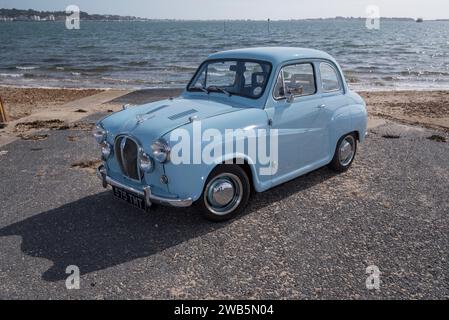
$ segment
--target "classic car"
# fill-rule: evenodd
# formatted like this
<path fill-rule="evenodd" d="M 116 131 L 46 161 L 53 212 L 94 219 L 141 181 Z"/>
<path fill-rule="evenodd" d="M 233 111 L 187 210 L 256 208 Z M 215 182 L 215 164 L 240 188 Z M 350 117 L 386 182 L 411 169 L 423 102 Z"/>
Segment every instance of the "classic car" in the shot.
<path fill-rule="evenodd" d="M 252 192 L 265 192 L 271 188 L 327 165 L 338 173 L 349 169 L 355 158 L 358 143 L 363 142 L 366 136 L 367 120 L 366 105 L 361 97 L 349 89 L 339 64 L 327 53 L 311 49 L 279 47 L 267 47 L 233 50 L 212 54 L 201 64 L 184 91 L 179 97 L 127 108 L 99 120 L 93 134 L 101 147 L 103 163 L 96 172 L 105 187 L 112 186 L 114 195 L 145 211 L 154 204 L 185 207 L 195 204 L 207 219 L 214 221 L 229 220 L 245 210 Z M 250 149 L 249 136 L 244 134 L 250 130 L 258 130 L 270 144 L 265 150 L 275 154 L 262 163 Z M 232 131 L 231 140 L 211 139 L 211 132 L 225 136 Z M 183 138 L 189 140 L 184 146 L 180 162 L 179 143 Z M 208 161 L 202 158 L 205 153 L 209 155 Z M 235 146 L 243 141 L 240 149 Z M 243 133 L 243 137 L 233 133 Z"/>

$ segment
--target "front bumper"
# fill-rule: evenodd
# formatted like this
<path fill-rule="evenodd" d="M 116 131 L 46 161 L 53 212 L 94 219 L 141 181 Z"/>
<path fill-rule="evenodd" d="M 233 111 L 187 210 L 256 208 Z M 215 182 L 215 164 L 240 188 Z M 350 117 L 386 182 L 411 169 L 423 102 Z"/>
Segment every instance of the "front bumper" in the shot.
<path fill-rule="evenodd" d="M 150 186 L 145 186 L 142 191 L 128 186 L 113 179 L 107 175 L 106 168 L 102 164 L 97 170 L 97 175 L 102 181 L 104 189 L 109 185 L 122 189 L 126 191 L 137 195 L 145 199 L 146 205 L 150 206 L 154 203 L 176 207 L 187 207 L 191 206 L 193 202 L 191 198 L 183 199 L 176 199 L 160 197 L 153 194 Z"/>

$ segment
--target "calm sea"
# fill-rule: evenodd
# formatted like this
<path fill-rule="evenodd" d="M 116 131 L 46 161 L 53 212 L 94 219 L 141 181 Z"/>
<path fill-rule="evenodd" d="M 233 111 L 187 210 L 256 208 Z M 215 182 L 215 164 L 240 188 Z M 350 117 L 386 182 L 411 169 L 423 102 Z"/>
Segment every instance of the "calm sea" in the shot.
<path fill-rule="evenodd" d="M 382 21 L 380 30 L 374 31 L 366 29 L 364 20 L 324 20 L 320 21 L 272 21 L 268 29 L 268 22 L 245 21 L 211 22 L 184 22 L 162 21 L 140 22 L 81 22 L 81 30 L 66 30 L 64 22 L 0 22 L 0 85 L 12 85 L 42 87 L 157 88 L 164 87 L 184 87 L 201 61 L 214 52 L 236 48 L 260 46 L 288 46 L 309 47 L 329 52 L 340 62 L 352 87 L 356 89 L 404 89 L 449 88 L 449 22 Z"/>

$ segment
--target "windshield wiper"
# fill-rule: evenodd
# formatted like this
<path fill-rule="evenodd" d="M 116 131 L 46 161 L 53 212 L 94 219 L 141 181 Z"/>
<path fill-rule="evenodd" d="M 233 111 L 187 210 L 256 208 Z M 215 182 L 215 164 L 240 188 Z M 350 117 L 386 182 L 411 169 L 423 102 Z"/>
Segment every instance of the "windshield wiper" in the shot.
<path fill-rule="evenodd" d="M 208 94 L 209 94 L 209 91 L 206 89 L 202 87 L 194 87 L 189 90 L 197 90 L 202 91 Z"/>
<path fill-rule="evenodd" d="M 206 89 L 208 93 L 212 91 L 219 92 L 221 92 L 227 95 L 228 95 L 228 97 L 232 96 L 232 94 L 226 90 L 220 87 L 214 86 L 210 86 Z"/>

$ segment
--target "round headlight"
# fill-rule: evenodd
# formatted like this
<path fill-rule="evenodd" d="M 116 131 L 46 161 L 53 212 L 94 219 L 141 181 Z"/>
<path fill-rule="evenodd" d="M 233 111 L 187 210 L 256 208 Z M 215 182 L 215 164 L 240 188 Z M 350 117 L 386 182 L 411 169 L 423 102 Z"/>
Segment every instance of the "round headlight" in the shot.
<path fill-rule="evenodd" d="M 152 149 L 154 159 L 161 163 L 164 163 L 169 160 L 170 152 L 170 148 L 166 142 L 162 139 L 158 139 L 153 143 L 151 147 Z"/>
<path fill-rule="evenodd" d="M 106 140 L 107 134 L 106 130 L 102 127 L 99 125 L 97 125 L 93 131 L 93 135 L 98 143 L 100 144 L 104 142 Z"/>
<path fill-rule="evenodd" d="M 101 145 L 101 151 L 103 159 L 106 160 L 111 154 L 112 150 L 112 146 L 108 143 L 107 142 L 103 142 Z"/>
<path fill-rule="evenodd" d="M 141 151 L 139 154 L 139 161 L 140 169 L 143 171 L 148 172 L 152 171 L 153 167 L 153 161 L 150 156 L 148 156 L 145 152 Z"/>

